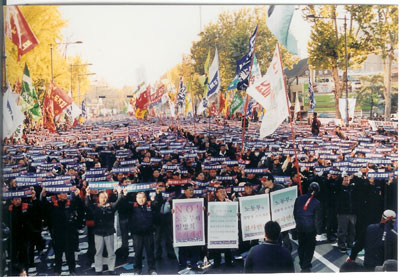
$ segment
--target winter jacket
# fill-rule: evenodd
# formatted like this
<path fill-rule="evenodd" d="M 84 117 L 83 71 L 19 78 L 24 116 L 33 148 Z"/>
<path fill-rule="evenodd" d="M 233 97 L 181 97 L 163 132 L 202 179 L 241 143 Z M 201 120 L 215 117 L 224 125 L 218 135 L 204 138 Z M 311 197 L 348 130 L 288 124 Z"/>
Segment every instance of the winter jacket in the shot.
<path fill-rule="evenodd" d="M 300 232 L 316 232 L 316 227 L 321 224 L 321 211 L 320 202 L 315 197 L 311 197 L 311 193 L 307 193 L 309 194 L 304 194 L 298 197 L 295 202 L 294 207 L 294 218 L 296 222 L 296 229 Z M 306 209 L 305 208 L 306 202 L 311 198 L 311 200 L 308 205 Z"/>

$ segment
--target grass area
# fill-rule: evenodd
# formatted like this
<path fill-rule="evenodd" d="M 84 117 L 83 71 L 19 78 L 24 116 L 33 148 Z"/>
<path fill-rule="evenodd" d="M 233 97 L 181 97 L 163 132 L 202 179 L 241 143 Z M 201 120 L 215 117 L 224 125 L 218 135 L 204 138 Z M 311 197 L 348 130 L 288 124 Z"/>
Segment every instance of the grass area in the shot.
<path fill-rule="evenodd" d="M 332 94 L 315 94 L 316 106 L 316 111 L 335 111 L 335 102 L 334 95 Z M 356 104 L 356 110 L 360 110 L 361 109 L 365 111 L 369 111 L 370 110 L 370 106 L 369 105 L 365 105 L 361 106 L 358 104 Z M 304 99 L 304 103 L 307 108 L 309 105 L 309 101 L 308 94 Z M 357 94 L 350 93 L 348 98 L 355 98 Z"/>

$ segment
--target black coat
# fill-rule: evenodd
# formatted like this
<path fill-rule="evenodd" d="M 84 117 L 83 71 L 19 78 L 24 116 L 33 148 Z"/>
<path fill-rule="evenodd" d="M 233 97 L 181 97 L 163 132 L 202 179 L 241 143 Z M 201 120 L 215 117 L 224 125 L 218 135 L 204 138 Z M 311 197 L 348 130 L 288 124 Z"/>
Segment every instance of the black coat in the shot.
<path fill-rule="evenodd" d="M 360 196 L 355 185 L 350 184 L 349 186 L 344 186 L 340 184 L 338 184 L 335 189 L 336 204 L 336 208 L 337 214 L 346 214 L 348 215 L 357 214 L 359 206 Z"/>
<path fill-rule="evenodd" d="M 394 232 L 393 228 L 392 223 L 389 222 L 385 224 L 375 224 L 369 225 L 366 232 L 365 246 L 364 267 L 371 268 L 377 266 L 381 266 L 385 260 L 390 259 L 397 259 L 397 233 Z"/>
<path fill-rule="evenodd" d="M 274 243 L 268 242 L 252 247 L 245 261 L 244 268 L 244 273 L 295 273 L 293 260 L 289 251 L 285 248 L 279 245 Z"/>
<path fill-rule="evenodd" d="M 160 211 L 161 206 L 162 202 L 162 198 L 161 194 L 156 194 L 155 201 L 148 201 L 143 205 L 139 205 L 136 201 L 133 203 L 129 203 L 132 210 L 131 221 L 131 231 L 133 234 L 140 235 L 150 234 L 154 231 L 154 226 L 157 215 Z"/>
<path fill-rule="evenodd" d="M 304 194 L 298 197 L 295 202 L 294 207 L 294 218 L 296 222 L 296 229 L 300 232 L 305 232 L 309 233 L 312 232 L 316 232 L 316 227 L 321 224 L 321 212 L 320 201 L 313 197 L 309 203 L 307 208 L 308 209 L 304 210 L 305 205 L 311 196 L 311 193 L 307 194 Z"/>

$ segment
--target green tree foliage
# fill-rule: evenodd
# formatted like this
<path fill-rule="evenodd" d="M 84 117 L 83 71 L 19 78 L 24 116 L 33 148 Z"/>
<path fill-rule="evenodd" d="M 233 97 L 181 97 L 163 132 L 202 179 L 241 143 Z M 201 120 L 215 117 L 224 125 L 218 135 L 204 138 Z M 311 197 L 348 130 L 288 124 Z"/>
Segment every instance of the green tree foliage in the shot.
<path fill-rule="evenodd" d="M 200 33 L 200 40 L 192 44 L 191 53 L 191 57 L 194 63 L 193 65 L 195 73 L 202 75 L 204 74 L 204 66 L 209 50 L 211 50 L 211 63 L 215 53 L 215 47 L 218 47 L 219 59 L 219 68 L 223 90 L 227 88 L 230 82 L 234 79 L 236 70 L 236 61 L 245 55 L 248 51 L 248 42 L 258 23 L 258 30 L 256 42 L 255 51 L 262 73 L 264 75 L 272 59 L 277 41 L 266 25 L 266 8 L 262 7 L 261 8 L 249 9 L 245 8 L 238 11 L 221 13 L 215 24 L 211 23 L 205 27 L 204 31 Z M 284 65 L 290 68 L 298 61 L 298 57 L 294 56 L 281 46 L 282 58 Z M 201 93 L 196 91 L 199 95 Z"/>
<path fill-rule="evenodd" d="M 370 40 L 361 26 L 367 23 L 371 18 L 369 10 L 370 6 L 362 5 L 355 5 L 345 6 L 346 14 L 338 16 L 338 10 L 340 6 L 332 5 L 308 5 L 303 10 L 304 19 L 312 23 L 312 30 L 310 40 L 308 44 L 309 63 L 313 69 L 329 69 L 332 71 L 335 87 L 335 95 L 336 117 L 340 119 L 339 105 L 339 101 L 346 89 L 344 73 L 340 79 L 339 70 L 346 72 L 346 51 L 345 47 L 347 42 L 347 67 L 356 67 L 364 62 L 371 50 Z M 344 23 L 346 22 L 346 38 L 344 31 Z M 342 19 L 346 15 L 346 21 Z"/>
<path fill-rule="evenodd" d="M 376 107 L 378 103 L 379 99 L 383 98 L 384 91 L 383 80 L 383 74 L 377 74 L 369 76 L 365 76 L 359 77 L 362 85 L 360 90 L 356 98 L 358 103 L 362 106 L 370 106 L 370 117 L 372 117 L 374 107 Z"/>
<path fill-rule="evenodd" d="M 355 15 L 357 15 L 356 19 L 365 35 L 371 47 L 373 52 L 381 56 L 383 60 L 384 70 L 384 87 L 385 109 L 385 120 L 389 120 L 391 111 L 392 99 L 392 65 L 395 60 L 395 50 L 398 49 L 398 6 L 392 5 L 375 5 L 373 6 L 367 6 L 364 13 L 359 11 L 360 8 L 356 9 Z M 368 21 L 364 19 L 368 17 Z"/>

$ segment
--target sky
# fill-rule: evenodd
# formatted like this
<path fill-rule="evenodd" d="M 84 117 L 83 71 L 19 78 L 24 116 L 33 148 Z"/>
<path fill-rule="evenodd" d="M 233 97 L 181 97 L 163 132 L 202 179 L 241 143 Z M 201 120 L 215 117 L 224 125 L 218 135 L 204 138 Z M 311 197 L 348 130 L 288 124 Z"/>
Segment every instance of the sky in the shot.
<path fill-rule="evenodd" d="M 166 6 L 134 6 L 127 6 L 60 6 L 62 17 L 68 21 L 68 26 L 63 29 L 64 42 L 83 41 L 83 44 L 70 44 L 67 49 L 67 55 L 81 55 L 86 62 L 91 63 L 90 70 L 96 74 L 93 78 L 106 81 L 109 86 L 116 88 L 121 88 L 126 85 L 135 87 L 141 80 L 152 84 L 171 68 L 182 61 L 182 54 L 189 54 L 192 42 L 201 39 L 198 35 L 201 29 L 210 22 L 216 23 L 219 14 L 225 11 L 239 9 L 243 6 Z M 300 11 L 296 10 L 293 19 L 294 33 L 301 38 L 298 45 L 301 59 L 306 57 L 306 42 L 309 35 L 309 25 L 301 19 Z"/>

